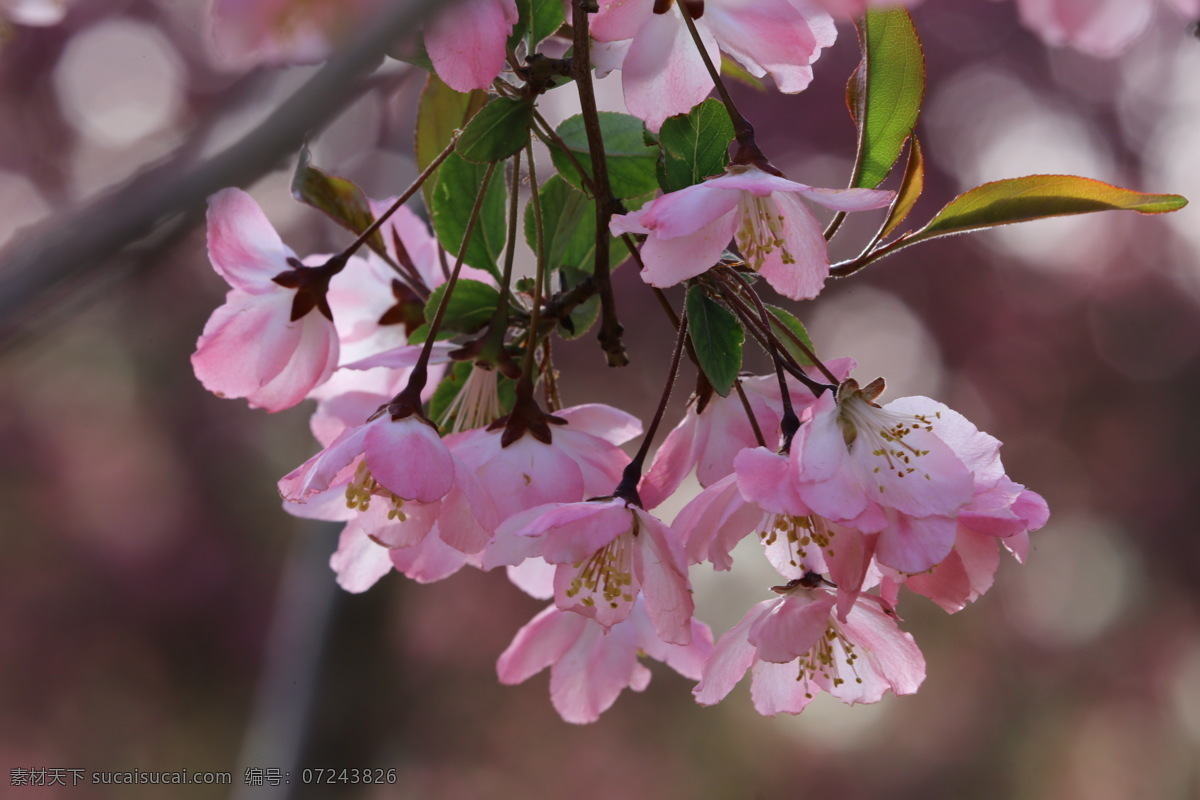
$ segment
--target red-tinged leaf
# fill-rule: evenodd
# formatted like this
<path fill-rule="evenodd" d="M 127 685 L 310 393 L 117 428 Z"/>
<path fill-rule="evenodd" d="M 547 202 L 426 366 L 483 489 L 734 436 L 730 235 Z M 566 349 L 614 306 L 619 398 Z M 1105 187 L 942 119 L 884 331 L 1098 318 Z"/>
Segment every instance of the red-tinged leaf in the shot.
<path fill-rule="evenodd" d="M 1147 194 L 1076 176 L 1052 175 L 1034 175 L 988 183 L 970 190 L 951 201 L 922 229 L 905 237 L 903 241 L 911 243 L 931 238 L 1001 225 L 1044 218 L 1109 210 L 1128 210 L 1146 214 L 1164 213 L 1177 210 L 1188 204 L 1186 198 L 1172 194 Z"/>
<path fill-rule="evenodd" d="M 907 165 L 904 177 L 878 238 L 883 239 L 896 230 L 908 216 L 923 191 L 925 173 L 922 152 L 917 138 L 913 136 Z"/>
<path fill-rule="evenodd" d="M 330 175 L 312 166 L 310 151 L 306 147 L 301 150 L 298 164 L 293 176 L 291 190 L 295 199 L 323 212 L 343 227 L 359 235 L 374 222 L 366 197 L 357 185 L 347 179 Z M 383 240 L 376 232 L 365 242 L 371 249 L 387 258 Z"/>

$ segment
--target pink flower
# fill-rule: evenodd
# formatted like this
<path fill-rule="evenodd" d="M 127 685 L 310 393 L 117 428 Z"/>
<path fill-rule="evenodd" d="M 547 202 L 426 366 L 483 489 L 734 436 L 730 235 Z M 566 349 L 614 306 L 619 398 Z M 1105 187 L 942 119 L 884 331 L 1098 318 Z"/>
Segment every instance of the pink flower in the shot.
<path fill-rule="evenodd" d="M 640 433 L 640 425 L 636 418 L 616 408 L 594 404 L 556 411 L 553 417 L 560 421 L 550 425 L 551 442 L 545 442 L 527 433 L 506 447 L 502 445 L 503 429 L 492 430 L 480 428 L 465 433 L 455 441 L 454 451 L 478 478 L 484 490 L 492 499 L 500 521 L 539 505 L 580 501 L 604 493 L 617 484 L 628 458 L 617 445 Z"/>
<path fill-rule="evenodd" d="M 1044 526 L 1049 516 L 1047 504 L 1041 496 L 1003 477 L 997 486 L 977 493 L 975 498 L 959 515 L 954 548 L 949 555 L 928 572 L 908 576 L 885 572 L 884 596 L 893 596 L 901 584 L 918 594 L 928 597 L 950 614 L 961 610 L 991 588 L 999 561 L 999 545 L 1003 544 L 1019 561 L 1023 561 L 1028 547 L 1028 534 Z"/>
<path fill-rule="evenodd" d="M 279 489 L 284 498 L 293 502 L 304 502 L 314 495 L 338 485 L 345 485 L 347 499 L 362 511 L 368 510 L 375 498 L 382 500 L 394 517 L 404 514 L 404 502 L 412 500 L 429 503 L 440 500 L 453 488 L 455 480 L 455 460 L 431 423 L 416 415 L 393 419 L 385 408 L 366 423 L 346 429 L 322 451 L 280 480 Z"/>
<path fill-rule="evenodd" d="M 215 270 L 232 286 L 225 303 L 209 318 L 191 361 L 196 375 L 206 389 L 222 397 L 246 398 L 251 406 L 276 411 L 296 405 L 316 386 L 328 379 L 336 364 L 339 351 L 337 336 L 325 295 L 330 280 L 341 268 L 340 263 L 317 267 L 304 266 L 283 243 L 252 197 L 239 189 L 226 189 L 209 198 L 208 227 L 208 252 Z"/>
<path fill-rule="evenodd" d="M 946 557 L 953 546 L 957 524 L 954 517 L 974 497 L 975 477 L 963 460 L 969 457 L 991 466 L 1000 442 L 974 428 L 970 423 L 941 404 L 924 397 L 903 398 L 881 407 L 872 402 L 884 390 L 881 379 L 862 389 L 850 379 L 840 386 L 835 399 L 826 393 L 809 409 L 790 450 L 798 497 L 818 515 L 865 532 L 880 532 L 876 556 L 881 563 L 908 573 L 923 572 Z"/>
<path fill-rule="evenodd" d="M 839 525 L 812 513 L 796 495 L 787 456 L 774 453 L 762 447 L 742 451 L 736 460 L 737 471 L 704 490 L 681 510 L 671 526 L 683 542 L 690 564 L 709 560 L 718 571 L 732 568 L 731 550 L 747 535 L 756 531 L 769 561 L 785 579 L 796 580 L 809 573 L 828 574 L 838 588 L 838 614 L 842 619 L 864 587 L 872 560 L 877 536 Z"/>
<path fill-rule="evenodd" d="M 581 502 L 542 505 L 516 515 L 500 526 L 483 558 L 485 570 L 500 564 L 518 564 L 524 559 L 539 556 L 556 567 L 554 579 L 554 594 L 557 607 L 595 620 L 606 629 L 628 618 L 639 592 L 644 595 L 647 611 L 659 636 L 668 643 L 688 644 L 693 605 L 682 549 L 670 528 L 639 507 L 620 498 L 611 497 Z"/>
<path fill-rule="evenodd" d="M 658 449 L 651 465 L 639 487 L 642 498 L 649 507 L 654 507 L 674 492 L 694 467 L 701 487 L 707 487 L 733 471 L 734 458 L 743 449 L 757 446 L 757 441 L 745 408 L 736 392 L 722 397 L 710 390 L 705 397 L 692 396 L 683 419 L 668 435 Z M 741 386 L 762 435 L 767 443 L 778 443 L 783 409 L 776 375 L 741 377 Z M 808 388 L 792 380 L 789 384 L 790 399 L 797 414 L 816 399 Z M 835 375 L 845 378 L 854 366 L 852 359 L 838 359 L 828 365 Z"/>
<path fill-rule="evenodd" d="M 549 666 L 551 670 L 550 691 L 553 705 L 566 722 L 582 724 L 596 721 L 626 687 L 642 692 L 648 684 L 652 673 L 638 661 L 640 656 L 646 656 L 665 663 L 685 677 L 699 680 L 702 667 L 712 650 L 712 633 L 706 625 L 692 619 L 690 643 L 686 645 L 664 643 L 657 635 L 640 600 L 633 607 L 628 618 L 608 629 L 591 619 L 550 606 L 523 627 L 498 660 L 497 669 L 500 681 L 508 686 L 520 683 Z"/>
<path fill-rule="evenodd" d="M 438 77 L 450 87 L 461 92 L 488 88 L 504 68 L 506 61 L 506 41 L 519 17 L 515 0 L 463 0 L 446 11 L 436 15 L 428 25 L 425 32 L 425 45 Z"/>
<path fill-rule="evenodd" d="M 910 635 L 901 631 L 880 598 L 860 595 L 843 622 L 833 615 L 835 594 L 820 586 L 820 577 L 812 574 L 775 589 L 783 597 L 761 602 L 719 640 L 693 693 L 701 705 L 713 705 L 725 697 L 748 670 L 752 668 L 751 694 L 756 710 L 765 715 L 801 712 L 820 690 L 849 704 L 878 702 L 888 690 L 900 695 L 914 693 L 925 678 L 924 658 Z"/>
<path fill-rule="evenodd" d="M 61 21 L 65 15 L 69 0 L 0 0 L 0 15 L 17 24 L 29 26 L 47 26 L 54 25 Z"/>
<path fill-rule="evenodd" d="M 1022 22 L 1049 44 L 1056 46 L 1068 46 L 1098 57 L 1113 57 L 1127 48 L 1147 27 L 1153 15 L 1154 7 L 1153 0 L 1016 0 Z"/>
<path fill-rule="evenodd" d="M 216 53 L 233 66 L 246 66 L 256 63 L 283 64 L 314 63 L 327 57 L 334 44 L 346 35 L 372 11 L 380 5 L 380 0 L 310 0 L 306 2 L 291 0 L 213 0 L 210 34 Z"/>
<path fill-rule="evenodd" d="M 843 20 L 864 15 L 868 8 L 891 8 L 916 5 L 921 0 L 817 0 L 824 10 L 836 18 Z M 802 4 L 796 0 L 793 0 L 798 5 Z"/>
<path fill-rule="evenodd" d="M 686 112 L 705 98 L 714 86 L 677 7 L 667 2 L 665 13 L 656 13 L 656 0 L 603 0 L 591 24 L 591 35 L 599 42 L 631 41 L 621 67 L 625 101 L 629 111 L 645 121 L 650 129 L 656 131 L 668 116 Z M 836 38 L 836 30 L 829 16 L 802 9 L 787 0 L 708 0 L 702 3 L 687 0 L 701 38 L 713 63 L 719 67 L 721 49 L 741 63 L 752 74 L 761 78 L 769 72 L 781 91 L 792 94 L 803 90 L 812 79 L 811 65 Z"/>
<path fill-rule="evenodd" d="M 862 189 L 817 189 L 771 174 L 753 166 L 733 165 L 723 175 L 655 199 L 638 211 L 614 217 L 610 226 L 614 234 L 629 233 L 649 234 L 642 250 L 642 279 L 652 286 L 666 287 L 703 273 L 717 262 L 731 238 L 735 238 L 743 257 L 781 294 L 792 299 L 809 299 L 819 294 L 829 273 L 829 257 L 821 225 L 800 200 L 800 196 L 835 210 L 853 211 L 885 207 L 893 197 L 893 192 Z"/>

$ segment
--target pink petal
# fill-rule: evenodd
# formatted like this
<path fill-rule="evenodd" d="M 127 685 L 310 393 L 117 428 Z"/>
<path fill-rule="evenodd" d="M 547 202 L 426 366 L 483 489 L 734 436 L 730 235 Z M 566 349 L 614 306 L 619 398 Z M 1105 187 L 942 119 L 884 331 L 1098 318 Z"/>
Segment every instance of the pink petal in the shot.
<path fill-rule="evenodd" d="M 1037 32 L 1047 43 L 1058 46 L 1067 45 L 1097 57 L 1113 57 L 1122 51 L 1145 30 L 1153 15 L 1153 0 L 1016 0 L 1022 21 Z"/>
<path fill-rule="evenodd" d="M 527 558 L 519 564 L 506 568 L 508 578 L 515 586 L 536 599 L 547 600 L 553 598 L 554 594 L 553 582 L 556 566 L 548 563 L 539 558 Z"/>
<path fill-rule="evenodd" d="M 464 0 L 437 16 L 428 25 L 425 32 L 425 45 L 438 77 L 456 91 L 467 92 L 476 89 L 488 89 L 504 68 L 506 61 L 506 43 L 513 26 L 518 19 L 518 11 L 514 0 Z"/>
<path fill-rule="evenodd" d="M 817 59 L 822 48 L 832 45 L 836 37 L 836 29 L 830 17 L 819 14 L 803 15 L 786 0 L 757 0 L 753 3 L 725 4 L 715 3 L 709 5 L 704 19 L 714 32 L 722 50 L 737 59 L 753 74 L 760 77 L 769 71 L 781 92 L 792 93 L 802 91 L 812 80 L 811 64 Z"/>
<path fill-rule="evenodd" d="M 657 131 L 668 116 L 686 112 L 703 100 L 713 88 L 713 83 L 676 8 L 662 15 L 653 14 L 644 23 L 629 49 L 622 67 L 624 98 L 630 113 L 645 121 L 650 130 Z M 720 64 L 719 51 L 715 40 L 704 25 L 698 30 L 713 63 Z"/>
<path fill-rule="evenodd" d="M 615 445 L 621 445 L 642 433 L 641 421 L 636 417 L 620 409 L 600 403 L 592 403 L 575 406 L 555 411 L 554 415 L 566 420 L 572 429 L 576 429 L 609 442 Z"/>
<path fill-rule="evenodd" d="M 806 654 L 824 635 L 830 623 L 830 614 L 836 598 L 831 594 L 823 591 L 796 590 L 797 593 L 786 595 L 774 602 L 773 606 L 754 623 L 749 632 L 749 642 L 756 647 L 758 659 L 774 663 L 788 663 Z"/>
<path fill-rule="evenodd" d="M 295 254 L 286 247 L 259 206 L 250 195 L 238 188 L 223 189 L 208 199 L 207 231 L 209 256 L 215 270 L 234 287 L 249 292 L 262 292 L 274 286 L 272 278 L 291 268 L 286 260 Z"/>
<path fill-rule="evenodd" d="M 694 437 L 699 421 L 694 413 L 688 412 L 681 423 L 668 434 L 656 452 L 650 466 L 639 484 L 639 493 L 646 507 L 655 508 L 675 492 L 694 466 Z"/>
<path fill-rule="evenodd" d="M 319 313 L 310 313 L 297 322 L 300 332 L 300 337 L 286 366 L 276 375 L 259 388 L 246 396 L 250 406 L 274 412 L 289 408 L 304 400 L 312 389 L 324 382 L 332 375 L 338 361 L 339 343 L 333 325 Z"/>
<path fill-rule="evenodd" d="M 702 676 L 704 667 L 713 652 L 713 639 L 711 631 L 707 625 L 694 619 L 691 622 L 691 639 L 688 645 L 677 645 L 664 642 L 658 635 L 649 619 L 643 602 L 638 602 L 635 606 L 626 625 L 635 627 L 638 646 L 641 651 L 650 657 L 666 664 L 683 676 L 693 680 L 699 680 Z"/>
<path fill-rule="evenodd" d="M 739 489 L 743 497 L 769 512 L 794 516 L 807 516 L 812 513 L 797 491 L 789 457 L 775 453 L 763 447 L 742 450 L 734 461 Z"/>
<path fill-rule="evenodd" d="M 579 615 L 562 612 L 552 605 L 545 609 L 519 630 L 511 643 L 500 656 L 497 663 L 498 678 L 502 684 L 513 685 L 521 683 L 559 660 L 562 656 L 578 639 L 586 627 L 591 623 Z"/>
<path fill-rule="evenodd" d="M 632 528 L 634 511 L 626 507 L 624 501 L 615 500 L 606 502 L 571 503 L 551 510 L 521 533 L 527 536 L 545 532 L 541 554 L 548 563 L 570 565 L 588 558 L 619 536 L 628 532 Z"/>
<path fill-rule="evenodd" d="M 684 236 L 689 236 L 705 228 L 737 207 L 738 193 L 718 186 L 716 179 L 661 196 L 630 216 L 636 215 L 639 225 L 663 240 Z"/>
<path fill-rule="evenodd" d="M 650 285 L 665 288 L 705 272 L 717 262 L 733 235 L 737 223 L 736 214 L 730 213 L 692 235 L 665 240 L 652 235 L 642 246 L 641 253 L 645 266 L 641 273 L 642 280 Z"/>
<path fill-rule="evenodd" d="M 754 666 L 752 675 L 751 696 L 755 709 L 764 716 L 773 716 L 780 713 L 799 714 L 812 700 L 818 690 L 811 678 L 798 679 L 799 669 L 795 663 L 781 664 L 759 661 Z"/>
<path fill-rule="evenodd" d="M 385 415 L 369 425 L 364 444 L 365 457 L 372 474 L 376 481 L 399 497 L 429 503 L 444 497 L 453 485 L 455 472 L 454 459 L 433 426 L 414 416 L 394 421 Z"/>
<path fill-rule="evenodd" d="M 829 274 L 829 256 L 822 228 L 810 211 L 793 194 L 777 193 L 772 196 L 782 218 L 784 246 L 776 248 L 766 255 L 758 271 L 778 293 L 793 300 L 810 299 L 820 293 Z M 790 263 L 785 263 L 784 252 L 790 256 Z"/>
<path fill-rule="evenodd" d="M 625 626 L 611 630 L 606 634 L 600 626 L 589 622 L 577 641 L 552 667 L 550 686 L 552 703 L 565 721 L 577 724 L 593 723 L 615 700 L 626 686 L 639 690 L 644 689 L 650 678 L 650 672 L 639 663 L 632 630 Z"/>
<path fill-rule="evenodd" d="M 366 433 L 366 426 L 355 426 L 346 429 L 331 444 L 280 480 L 278 484 L 279 492 L 284 498 L 293 502 L 301 502 L 313 494 L 329 489 L 340 478 L 348 481 L 348 477 L 344 472 L 362 452 Z"/>
<path fill-rule="evenodd" d="M 732 565 L 731 551 L 741 539 L 753 531 L 763 514 L 757 506 L 745 502 L 738 490 L 736 475 L 729 475 L 704 490 L 681 510 L 674 520 L 672 528 L 684 543 L 690 564 L 710 560 L 716 570 L 729 570 Z"/>
<path fill-rule="evenodd" d="M 441 536 L 436 535 L 436 529 L 433 535 L 427 535 L 415 546 L 388 550 L 394 568 L 416 583 L 426 584 L 442 580 L 452 575 L 469 562 L 469 556 L 445 544 Z"/>
<path fill-rule="evenodd" d="M 635 38 L 652 12 L 654 0 L 603 0 L 599 4 L 599 12 L 592 15 L 590 22 L 590 31 L 594 39 L 603 42 L 609 42 Z"/>
<path fill-rule="evenodd" d="M 725 633 L 716 644 L 711 656 L 703 668 L 703 677 L 693 691 L 698 703 L 707 706 L 720 702 L 741 679 L 756 659 L 754 646 L 748 642 L 749 630 L 763 614 L 767 613 L 778 600 L 766 600 L 755 605 L 735 627 Z"/>
<path fill-rule="evenodd" d="M 690 623 L 694 607 L 681 547 L 668 527 L 649 514 L 635 511 L 640 521 L 640 530 L 633 560 L 635 579 L 641 586 L 648 615 L 660 638 L 669 643 L 683 645 L 689 644 L 691 633 Z"/>
<path fill-rule="evenodd" d="M 920 518 L 912 517 L 906 514 L 895 514 L 891 525 L 880 532 L 875 556 L 880 563 L 906 573 L 914 574 L 923 572 L 943 560 L 953 548 L 957 530 L 957 521 L 951 517 L 935 516 Z"/>
<path fill-rule="evenodd" d="M 350 522 L 343 529 L 340 535 L 338 549 L 330 558 L 330 566 L 336 574 L 339 586 L 346 591 L 353 593 L 361 593 L 373 586 L 381 577 L 391 571 L 393 565 L 388 549 L 369 539 L 356 523 Z"/>

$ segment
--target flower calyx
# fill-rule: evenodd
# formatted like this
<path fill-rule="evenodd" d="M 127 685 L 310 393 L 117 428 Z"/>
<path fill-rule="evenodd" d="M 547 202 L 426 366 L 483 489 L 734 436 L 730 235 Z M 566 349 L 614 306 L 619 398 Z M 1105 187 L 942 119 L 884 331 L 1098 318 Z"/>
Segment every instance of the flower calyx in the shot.
<path fill-rule="evenodd" d="M 332 256 L 323 266 L 311 267 L 304 264 L 296 257 L 287 257 L 287 263 L 293 268 L 282 272 L 272 278 L 273 282 L 284 287 L 296 290 L 289 321 L 294 322 L 302 318 L 315 308 L 328 319 L 334 318 L 326 297 L 331 279 L 342 271 L 349 259 L 343 254 Z"/>
<path fill-rule="evenodd" d="M 518 384 L 516 398 L 512 411 L 507 416 L 499 418 L 489 426 L 488 430 L 502 430 L 501 447 L 507 447 L 519 440 L 527 433 L 537 440 L 546 444 L 552 444 L 551 425 L 566 425 L 568 420 L 546 413 L 532 396 L 532 384 L 524 381 Z"/>

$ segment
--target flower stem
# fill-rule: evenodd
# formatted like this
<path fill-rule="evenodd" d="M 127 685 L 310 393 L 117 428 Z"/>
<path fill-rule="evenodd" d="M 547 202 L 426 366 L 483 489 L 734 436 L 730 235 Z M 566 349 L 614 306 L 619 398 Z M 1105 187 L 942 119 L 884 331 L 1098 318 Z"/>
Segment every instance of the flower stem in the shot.
<path fill-rule="evenodd" d="M 429 328 L 421 353 L 405 387 L 387 406 L 388 412 L 396 419 L 418 413 L 421 405 L 420 395 L 428 380 L 428 363 L 437 334 L 443 321 L 475 229 L 481 214 L 483 204 L 497 165 L 494 161 L 488 165 L 468 220 L 461 245 L 440 303 Z"/>
<path fill-rule="evenodd" d="M 644 462 L 664 415 L 677 374 L 678 369 L 687 336 L 688 322 L 685 310 L 681 318 L 671 362 L 668 371 L 668 375 L 659 404 L 637 452 L 629 464 L 624 469 L 620 482 L 613 495 L 635 503 L 641 508 L 642 504 L 637 491 L 637 486 L 641 478 Z"/>
<path fill-rule="evenodd" d="M 456 132 L 448 144 L 393 203 L 390 207 L 359 235 L 357 239 L 337 257 L 347 259 L 355 253 L 370 237 L 374 235 L 395 212 L 416 193 L 433 172 L 452 154 L 457 144 L 459 136 Z"/>
<path fill-rule="evenodd" d="M 536 266 L 534 291 L 522 375 L 517 388 L 519 393 L 526 392 L 532 396 L 536 362 L 534 354 L 536 350 L 546 268 L 544 245 L 544 233 L 539 191 L 532 142 L 526 146 L 531 188 L 531 204 L 534 221 L 536 252 Z"/>
<path fill-rule="evenodd" d="M 625 366 L 628 360 L 622 340 L 623 328 L 617 317 L 609 265 L 609 225 L 616 202 L 610 186 L 602 134 L 591 76 L 589 29 L 589 10 L 595 10 L 595 0 L 572 0 L 574 49 L 572 65 L 591 157 L 593 194 L 596 204 L 596 220 L 595 273 L 601 304 L 601 327 L 598 337 L 609 366 Z"/>
<path fill-rule="evenodd" d="M 773 174 L 781 174 L 769 162 L 765 155 L 756 143 L 754 127 L 739 110 L 733 100 L 707 50 L 695 24 L 692 13 L 686 2 L 679 2 L 678 6 L 690 35 L 730 117 L 734 128 L 738 149 L 730 163 L 737 164 L 753 164 Z"/>
<path fill-rule="evenodd" d="M 766 446 L 765 440 L 755 414 L 745 393 L 741 379 L 736 379 L 734 385 L 756 439 L 759 446 L 764 447 Z"/>

